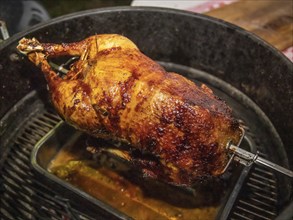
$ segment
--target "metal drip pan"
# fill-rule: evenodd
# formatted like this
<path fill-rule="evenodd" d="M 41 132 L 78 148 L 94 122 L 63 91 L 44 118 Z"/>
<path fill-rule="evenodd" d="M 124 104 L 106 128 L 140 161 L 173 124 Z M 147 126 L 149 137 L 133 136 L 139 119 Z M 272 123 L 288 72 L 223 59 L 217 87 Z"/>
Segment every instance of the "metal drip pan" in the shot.
<path fill-rule="evenodd" d="M 105 147 L 110 144 L 101 140 L 96 141 L 61 122 L 43 138 L 36 145 L 32 153 L 32 165 L 37 174 L 59 194 L 69 199 L 74 193 L 75 201 L 80 204 L 90 203 L 95 206 L 97 210 L 102 210 L 110 213 L 119 219 L 189 219 L 195 216 L 202 216 L 215 219 L 216 215 L 221 216 L 220 210 L 230 211 L 224 208 L 231 192 L 233 196 L 237 196 L 248 173 L 251 167 L 231 167 L 227 173 L 220 178 L 196 182 L 194 187 L 185 189 L 146 179 L 143 179 L 124 164 L 106 155 L 101 155 L 97 158 L 90 152 L 86 149 L 92 148 L 85 145 L 91 142 L 96 142 L 97 147 Z"/>

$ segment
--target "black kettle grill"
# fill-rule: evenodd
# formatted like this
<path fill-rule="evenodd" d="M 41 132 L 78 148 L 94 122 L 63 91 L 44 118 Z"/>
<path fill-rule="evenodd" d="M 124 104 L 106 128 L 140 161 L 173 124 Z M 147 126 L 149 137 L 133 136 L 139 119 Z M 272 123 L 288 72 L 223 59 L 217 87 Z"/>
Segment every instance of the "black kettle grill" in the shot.
<path fill-rule="evenodd" d="M 0 144 L 0 213 L 1 219 L 94 219 L 98 216 L 105 219 L 128 218 L 113 210 L 100 209 L 89 206 L 82 206 L 74 199 L 70 199 L 70 193 L 63 195 L 56 193 L 52 186 L 34 174 L 30 161 L 31 152 L 36 143 L 56 126 L 61 121 L 51 107 L 46 89 L 46 83 L 40 70 L 19 54 L 16 49 L 18 41 L 23 37 L 34 37 L 43 42 L 71 42 L 80 40 L 94 34 L 107 33 L 118 33 L 126 36 L 135 42 L 143 53 L 162 64 L 167 69 L 180 73 L 195 81 L 209 84 L 225 100 L 230 104 L 236 115 L 245 125 L 255 149 L 261 152 L 261 156 L 275 163 L 292 170 L 293 166 L 293 119 L 292 115 L 293 105 L 293 64 L 280 52 L 256 36 L 234 25 L 206 16 L 177 10 L 145 7 L 117 7 L 85 11 L 60 17 L 17 34 L 0 44 L 0 131 L 1 135 Z M 284 219 L 292 217 L 292 179 L 258 165 L 252 165 L 244 176 L 240 175 L 237 181 L 241 182 L 238 193 L 226 200 L 220 219 Z"/>

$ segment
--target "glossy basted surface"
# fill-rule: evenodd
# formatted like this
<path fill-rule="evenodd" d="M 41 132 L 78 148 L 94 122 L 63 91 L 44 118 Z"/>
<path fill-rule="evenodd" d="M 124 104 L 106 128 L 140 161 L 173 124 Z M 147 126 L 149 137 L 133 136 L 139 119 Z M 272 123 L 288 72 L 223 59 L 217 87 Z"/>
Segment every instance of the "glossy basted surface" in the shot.
<path fill-rule="evenodd" d="M 47 43 L 41 44 L 37 40 L 22 39 L 18 47 L 21 52 L 26 53 L 31 61 L 42 68 L 49 86 L 53 104 L 61 116 L 69 123 L 79 129 L 97 137 L 123 140 L 131 145 L 128 159 L 141 169 L 146 176 L 177 184 L 191 185 L 194 180 L 202 176 L 215 175 L 220 175 L 227 162 L 227 157 L 225 149 L 227 142 L 231 140 L 237 145 L 241 133 L 239 125 L 232 117 L 230 108 L 221 100 L 205 85 L 197 86 L 192 82 L 175 73 L 168 73 L 158 64 L 141 53 L 133 42 L 121 35 L 95 35 L 80 42 L 60 45 Z M 47 61 L 47 57 L 63 56 L 62 55 L 80 56 L 80 60 L 76 62 L 63 80 L 51 69 Z M 134 152 L 139 149 L 140 155 Z"/>

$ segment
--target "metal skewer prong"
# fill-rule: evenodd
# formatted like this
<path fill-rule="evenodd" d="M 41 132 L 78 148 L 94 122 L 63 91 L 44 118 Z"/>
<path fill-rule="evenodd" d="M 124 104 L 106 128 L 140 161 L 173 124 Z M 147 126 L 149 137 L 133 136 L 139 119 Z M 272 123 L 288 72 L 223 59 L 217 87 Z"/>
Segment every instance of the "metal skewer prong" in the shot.
<path fill-rule="evenodd" d="M 286 175 L 292 178 L 293 176 L 293 171 L 287 169 L 278 165 L 259 156 L 259 152 L 258 152 L 255 154 L 247 151 L 239 147 L 239 146 L 232 145 L 230 141 L 227 146 L 227 149 L 233 153 L 232 157 L 236 160 L 242 164 L 246 165 L 244 166 L 249 166 L 253 164 L 254 163 L 268 167 L 276 171 Z"/>

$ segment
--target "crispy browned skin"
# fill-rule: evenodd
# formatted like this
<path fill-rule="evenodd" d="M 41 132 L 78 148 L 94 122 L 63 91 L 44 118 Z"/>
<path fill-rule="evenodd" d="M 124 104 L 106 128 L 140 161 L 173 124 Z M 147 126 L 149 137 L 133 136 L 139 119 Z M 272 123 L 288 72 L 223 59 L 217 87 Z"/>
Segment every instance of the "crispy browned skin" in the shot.
<path fill-rule="evenodd" d="M 231 109 L 222 101 L 205 85 L 198 87 L 192 82 L 178 74 L 166 72 L 161 66 L 141 53 L 133 42 L 123 36 L 110 34 L 92 36 L 80 42 L 65 44 L 40 43 L 34 39 L 21 39 L 18 48 L 21 52 L 26 53 L 31 61 L 40 66 L 48 82 L 53 104 L 61 116 L 69 123 L 79 129 L 97 137 L 124 139 L 131 144 L 131 148 L 155 156 L 157 160 L 142 158 L 129 158 L 135 165 L 143 170 L 144 174 L 170 183 L 190 185 L 193 181 L 199 177 L 211 175 L 216 176 L 221 174 L 227 162 L 227 154 L 225 148 L 228 141 L 237 144 L 241 135 L 239 124 L 231 117 Z M 80 55 L 80 60 L 74 64 L 65 78 L 61 79 L 48 65 L 47 58 L 63 55 Z"/>

